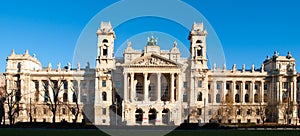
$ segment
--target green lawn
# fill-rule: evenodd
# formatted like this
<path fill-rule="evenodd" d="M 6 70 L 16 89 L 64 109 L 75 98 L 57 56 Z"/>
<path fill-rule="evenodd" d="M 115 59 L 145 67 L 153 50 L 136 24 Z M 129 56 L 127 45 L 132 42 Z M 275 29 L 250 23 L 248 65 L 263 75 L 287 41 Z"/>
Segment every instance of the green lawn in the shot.
<path fill-rule="evenodd" d="M 300 136 L 300 131 L 294 130 L 263 130 L 259 131 L 245 130 L 200 130 L 194 131 L 184 130 L 180 130 L 178 131 L 174 131 L 168 134 L 167 136 Z M 0 135 L 15 136 L 105 136 L 106 134 L 98 130 L 69 130 L 41 129 L 0 129 Z"/>

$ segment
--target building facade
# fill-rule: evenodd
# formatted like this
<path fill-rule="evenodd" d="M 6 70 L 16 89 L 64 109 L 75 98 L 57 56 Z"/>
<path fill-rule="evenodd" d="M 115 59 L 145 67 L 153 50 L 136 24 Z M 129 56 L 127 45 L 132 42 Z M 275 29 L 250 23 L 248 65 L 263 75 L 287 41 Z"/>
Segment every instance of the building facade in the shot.
<path fill-rule="evenodd" d="M 226 123 L 255 123 L 274 122 L 282 124 L 298 124 L 298 106 L 297 75 L 295 67 L 295 60 L 289 52 L 286 56 L 279 56 L 276 51 L 272 57 L 268 57 L 257 69 L 253 64 L 250 69 L 246 69 L 244 64 L 240 70 L 234 64 L 231 69 L 227 69 L 225 64 L 221 68 L 214 65 L 210 70 L 207 64 L 206 41 L 208 34 L 204 27 L 203 23 L 194 23 L 188 37 L 190 44 L 190 54 L 189 58 L 182 57 L 176 42 L 167 50 L 161 50 L 156 37 L 149 37 L 143 50 L 135 50 L 129 41 L 121 59 L 115 59 L 114 54 L 114 42 L 116 36 L 112 26 L 109 22 L 102 22 L 96 33 L 98 40 L 98 54 L 95 68 L 91 69 L 89 65 L 82 69 L 79 63 L 77 68 L 72 69 L 70 64 L 61 69 L 59 63 L 55 70 L 50 65 L 44 69 L 35 56 L 31 56 L 27 53 L 18 55 L 13 52 L 7 59 L 6 76 L 7 91 L 16 90 L 21 92 L 22 96 L 19 104 L 22 109 L 16 117 L 17 121 L 29 121 L 31 117 L 36 121 L 51 121 L 53 114 L 45 111 L 49 110 L 49 102 L 53 95 L 50 90 L 62 90 L 58 93 L 59 104 L 57 121 L 65 120 L 71 122 L 74 118 L 72 110 L 66 111 L 77 104 L 80 110 L 77 121 L 87 119 L 99 125 L 179 125 L 184 122 L 197 123 L 205 123 L 215 121 Z"/>

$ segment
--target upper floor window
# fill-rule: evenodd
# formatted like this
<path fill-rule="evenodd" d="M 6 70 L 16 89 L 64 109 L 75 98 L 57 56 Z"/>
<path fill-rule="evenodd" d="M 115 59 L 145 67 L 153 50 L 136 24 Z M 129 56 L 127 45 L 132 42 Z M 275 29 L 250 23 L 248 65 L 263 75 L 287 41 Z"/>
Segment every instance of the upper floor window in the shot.
<path fill-rule="evenodd" d="M 198 92 L 197 99 L 197 101 L 202 101 L 202 92 Z"/>
<path fill-rule="evenodd" d="M 196 43 L 202 43 L 202 41 L 201 40 L 197 40 Z"/>
<path fill-rule="evenodd" d="M 102 80 L 102 87 L 106 87 L 106 80 Z"/>
<path fill-rule="evenodd" d="M 288 82 L 284 82 L 283 85 L 283 89 L 287 89 L 288 87 Z"/>
<path fill-rule="evenodd" d="M 220 103 L 220 94 L 217 94 L 216 97 L 216 103 Z"/>
<path fill-rule="evenodd" d="M 107 101 L 107 94 L 108 93 L 104 92 L 102 94 L 102 99 L 103 101 Z"/>
<path fill-rule="evenodd" d="M 105 39 L 101 42 L 104 43 L 108 43 L 108 41 L 109 40 Z"/>
<path fill-rule="evenodd" d="M 202 81 L 198 81 L 198 87 L 201 88 L 202 86 Z"/>
<path fill-rule="evenodd" d="M 106 45 L 104 45 L 103 50 L 103 56 L 107 56 L 108 54 L 108 46 Z"/>

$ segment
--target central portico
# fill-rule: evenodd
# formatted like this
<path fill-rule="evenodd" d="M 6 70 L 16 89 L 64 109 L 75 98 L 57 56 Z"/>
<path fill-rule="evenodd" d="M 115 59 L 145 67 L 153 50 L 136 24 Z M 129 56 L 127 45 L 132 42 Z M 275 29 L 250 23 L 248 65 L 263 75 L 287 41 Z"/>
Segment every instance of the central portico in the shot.
<path fill-rule="evenodd" d="M 120 65 L 123 69 L 123 85 L 124 89 L 123 108 L 124 108 L 123 119 L 129 125 L 164 125 L 181 124 L 181 115 L 176 113 L 181 113 L 181 99 L 182 91 L 181 93 L 182 84 L 181 80 L 182 70 L 182 65 L 180 61 L 179 51 L 174 43 L 172 51 L 162 51 L 157 44 L 157 39 L 150 37 L 143 51 L 134 50 L 129 42 L 124 54 L 124 63 Z"/>

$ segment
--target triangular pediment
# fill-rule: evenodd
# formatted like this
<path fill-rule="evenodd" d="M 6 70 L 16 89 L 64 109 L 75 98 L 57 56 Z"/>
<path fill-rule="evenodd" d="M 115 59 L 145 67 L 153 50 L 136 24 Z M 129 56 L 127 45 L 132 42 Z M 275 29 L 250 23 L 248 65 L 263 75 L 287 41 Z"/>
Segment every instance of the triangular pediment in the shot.
<path fill-rule="evenodd" d="M 162 66 L 166 67 L 168 66 L 172 67 L 176 67 L 179 65 L 176 62 L 168 59 L 159 55 L 153 54 L 147 54 L 134 60 L 129 63 L 130 66 Z"/>

